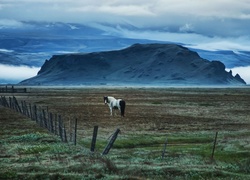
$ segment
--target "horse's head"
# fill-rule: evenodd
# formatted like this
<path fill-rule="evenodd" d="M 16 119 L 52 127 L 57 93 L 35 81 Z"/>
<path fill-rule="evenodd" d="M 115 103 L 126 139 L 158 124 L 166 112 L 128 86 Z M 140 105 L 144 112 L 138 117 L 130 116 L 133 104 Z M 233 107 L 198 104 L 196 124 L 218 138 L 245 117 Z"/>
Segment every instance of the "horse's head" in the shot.
<path fill-rule="evenodd" d="M 107 96 L 104 96 L 104 102 L 105 104 L 109 103 L 109 101 Z"/>

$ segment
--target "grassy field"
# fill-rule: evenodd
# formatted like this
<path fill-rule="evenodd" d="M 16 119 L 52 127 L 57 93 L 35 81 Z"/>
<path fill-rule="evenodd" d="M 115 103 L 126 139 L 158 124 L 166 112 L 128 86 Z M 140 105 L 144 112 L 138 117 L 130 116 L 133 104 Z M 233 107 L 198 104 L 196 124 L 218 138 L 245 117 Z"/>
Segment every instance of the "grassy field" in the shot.
<path fill-rule="evenodd" d="M 4 107 L 0 106 L 0 121 L 1 125 L 0 138 L 0 179 L 250 179 L 250 88 L 36 88 L 27 88 L 28 93 L 11 94 L 1 93 L 1 96 L 15 96 L 18 100 L 22 100 L 61 115 L 68 131 L 71 122 L 78 118 L 77 144 L 75 147 L 72 142 L 62 143 L 58 137 L 39 127 L 35 122 L 24 116 Z M 104 105 L 103 98 L 106 94 L 118 98 L 123 98 L 127 103 L 125 117 L 120 117 L 118 111 L 116 116 L 109 116 L 109 107 Z M 101 153 L 117 128 L 122 130 L 108 155 L 102 157 Z M 90 152 L 91 140 L 95 124 L 99 127 L 95 154 Z M 217 141 L 213 160 L 211 157 L 215 135 L 218 131 Z M 167 144 L 164 158 L 161 156 L 167 139 Z"/>

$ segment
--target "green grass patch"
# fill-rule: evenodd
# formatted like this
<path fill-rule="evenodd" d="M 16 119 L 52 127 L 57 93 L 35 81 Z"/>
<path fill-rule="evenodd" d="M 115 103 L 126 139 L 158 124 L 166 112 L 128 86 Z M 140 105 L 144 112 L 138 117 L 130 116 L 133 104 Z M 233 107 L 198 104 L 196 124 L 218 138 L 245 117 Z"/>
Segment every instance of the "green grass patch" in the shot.
<path fill-rule="evenodd" d="M 18 147 L 17 150 L 18 154 L 38 154 L 46 151 L 50 149 L 51 148 L 47 145 L 44 145 L 40 144 L 42 145 L 38 145 L 22 146 Z"/>
<path fill-rule="evenodd" d="M 11 137 L 7 139 L 7 141 L 12 142 L 31 142 L 44 141 L 42 142 L 46 141 L 55 142 L 60 140 L 58 138 L 54 136 L 54 137 L 46 133 L 42 133 L 36 132 L 38 133 L 31 133 L 18 136 L 11 136 Z"/>
<path fill-rule="evenodd" d="M 161 105 L 163 103 L 159 101 L 155 101 L 151 103 L 154 105 Z"/>

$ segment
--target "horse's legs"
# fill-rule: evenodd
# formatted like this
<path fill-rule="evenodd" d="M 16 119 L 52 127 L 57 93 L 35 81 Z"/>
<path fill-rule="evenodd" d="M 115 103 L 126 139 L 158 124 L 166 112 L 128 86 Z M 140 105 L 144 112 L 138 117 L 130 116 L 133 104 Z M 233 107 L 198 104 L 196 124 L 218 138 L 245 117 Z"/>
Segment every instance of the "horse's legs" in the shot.
<path fill-rule="evenodd" d="M 114 109 L 114 116 L 118 115 L 117 114 L 117 109 Z"/>
<path fill-rule="evenodd" d="M 110 114 L 112 117 L 112 107 L 110 107 Z"/>
<path fill-rule="evenodd" d="M 119 105 L 118 108 L 118 112 L 121 112 L 121 109 Z"/>

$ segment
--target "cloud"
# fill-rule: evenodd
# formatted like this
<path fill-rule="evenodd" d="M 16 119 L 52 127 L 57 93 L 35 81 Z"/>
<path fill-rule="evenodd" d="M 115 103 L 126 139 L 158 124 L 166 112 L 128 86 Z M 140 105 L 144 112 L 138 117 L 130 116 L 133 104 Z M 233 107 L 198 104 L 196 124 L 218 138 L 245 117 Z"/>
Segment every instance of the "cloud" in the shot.
<path fill-rule="evenodd" d="M 246 66 L 248 67 L 236 67 L 231 69 L 234 76 L 237 74 L 238 74 L 242 77 L 240 78 L 243 78 L 247 84 L 250 84 L 250 66 Z M 227 70 L 229 70 L 228 68 Z"/>
<path fill-rule="evenodd" d="M 13 81 L 13 80 L 19 82 L 25 79 L 35 76 L 40 69 L 41 68 L 36 67 L 20 66 L 12 66 L 8 65 L 0 64 L 0 77 L 1 79 Z"/>
<path fill-rule="evenodd" d="M 194 28 L 192 24 L 186 23 L 186 24 L 180 27 L 179 30 L 181 32 L 190 32 L 194 31 Z"/>
<path fill-rule="evenodd" d="M 15 51 L 12 50 L 4 49 L 0 49 L 0 54 L 1 52 L 5 52 L 10 53 Z"/>
<path fill-rule="evenodd" d="M 129 24 L 142 30 L 140 31 L 130 32 L 120 29 L 123 32 L 117 32 L 127 37 L 171 41 L 189 44 L 204 49 L 228 49 L 232 48 L 237 50 L 241 49 L 248 50 L 250 39 L 249 31 L 250 27 L 250 5 L 249 0 L 182 0 L 128 0 L 86 0 L 82 1 L 60 0 L 6 0 L 0 0 L 0 17 L 4 19 L 0 21 L 0 29 L 2 25 L 11 27 L 22 27 L 21 21 L 51 21 L 87 24 L 100 23 L 107 23 L 115 25 Z"/>
<path fill-rule="evenodd" d="M 153 0 L 155 1 L 147 0 L 95 0 L 74 1 L 68 0 L 34 0 L 1 0 L 0 5 L 0 17 L 5 19 L 24 20 L 47 21 L 56 21 L 84 23 L 95 22 L 116 23 L 129 22 L 133 25 L 143 28 L 148 27 L 165 27 L 169 29 L 175 28 L 178 31 L 194 30 L 199 34 L 206 34 L 214 36 L 231 36 L 248 35 L 250 27 L 250 5 L 249 0 L 226 0 L 201 0 Z"/>
<path fill-rule="evenodd" d="M 97 26 L 99 27 L 113 35 L 114 34 L 118 34 L 116 35 L 128 38 L 143 39 L 174 42 L 179 43 L 183 43 L 186 47 L 207 50 L 212 51 L 221 50 L 244 51 L 250 51 L 250 36 L 243 36 L 226 38 L 220 37 L 213 37 L 200 34 L 193 32 L 188 32 L 193 30 L 192 25 L 186 24 L 181 27 L 180 32 L 171 32 L 168 28 L 165 32 L 164 30 L 161 31 L 153 29 L 151 30 L 144 29 L 130 30 L 120 27 L 122 26 L 117 26 L 114 28 L 102 26 Z"/>
<path fill-rule="evenodd" d="M 190 43 L 190 45 L 187 45 L 187 47 L 206 50 L 212 51 L 221 50 L 243 51 L 250 51 L 250 37 L 244 36 L 241 37 L 238 37 L 225 39 L 217 37 L 213 38 L 209 38 L 209 37 L 201 39 L 197 41 L 194 41 L 194 44 Z"/>
<path fill-rule="evenodd" d="M 23 23 L 19 21 L 15 20 L 5 19 L 0 19 L 0 29 L 5 28 L 19 28 L 23 27 Z"/>

